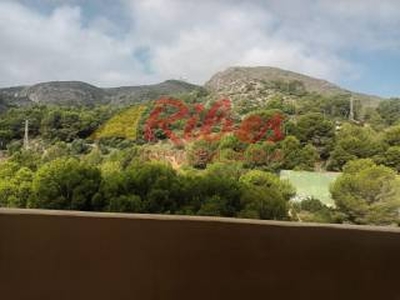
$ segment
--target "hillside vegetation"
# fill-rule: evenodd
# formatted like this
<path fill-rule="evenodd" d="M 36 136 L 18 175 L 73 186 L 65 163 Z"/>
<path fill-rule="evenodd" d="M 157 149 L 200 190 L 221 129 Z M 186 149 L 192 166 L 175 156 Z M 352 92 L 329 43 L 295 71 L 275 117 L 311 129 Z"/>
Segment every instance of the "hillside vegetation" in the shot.
<path fill-rule="evenodd" d="M 160 107 L 153 94 L 147 98 L 143 95 L 139 105 L 125 107 L 122 98 L 117 99 L 118 105 L 100 101 L 101 105 L 58 105 L 50 104 L 16 105 L 0 113 L 0 146 L 2 159 L 0 165 L 0 206 L 150 213 L 186 214 L 302 221 L 387 225 L 398 225 L 400 206 L 400 99 L 377 99 L 342 91 L 331 84 L 288 72 L 286 77 L 281 77 L 282 70 L 267 68 L 235 68 L 213 77 L 206 85 L 206 89 L 198 88 L 184 92 L 171 93 Z M 300 202 L 292 201 L 297 191 L 288 181 L 279 179 L 280 170 L 299 170 L 313 172 L 342 171 L 330 188 L 335 207 L 328 207 L 316 198 L 304 199 Z M 282 121 L 280 127 L 282 138 L 270 139 L 275 134 L 271 129 L 256 139 L 242 139 L 247 136 L 256 136 L 263 123 L 278 115 Z M 231 99 L 232 109 L 227 106 L 218 106 L 216 101 L 223 95 Z M 23 144 L 25 120 L 29 120 L 29 144 Z M 149 130 L 148 120 L 154 117 L 151 139 L 145 137 Z M 132 88 L 122 88 L 118 93 L 133 92 Z M 98 89 L 94 88 L 90 93 L 97 96 Z"/>
<path fill-rule="evenodd" d="M 110 138 L 114 137 L 119 138 L 123 138 L 133 140 L 137 140 L 138 127 L 140 119 L 143 113 L 147 106 L 141 105 L 137 105 L 127 109 L 116 115 L 106 122 L 98 129 L 92 134 L 91 138 L 95 140 L 106 138 Z"/>

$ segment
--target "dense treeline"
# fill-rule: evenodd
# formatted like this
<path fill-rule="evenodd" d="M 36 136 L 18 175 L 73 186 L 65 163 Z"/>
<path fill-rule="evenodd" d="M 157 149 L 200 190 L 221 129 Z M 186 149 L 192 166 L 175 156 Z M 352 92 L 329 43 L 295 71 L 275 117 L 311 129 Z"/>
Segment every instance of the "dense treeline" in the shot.
<path fill-rule="evenodd" d="M 256 170 L 243 171 L 241 166 L 218 164 L 210 165 L 205 172 L 188 171 L 179 173 L 169 165 L 158 162 L 140 161 L 136 151 L 132 149 L 116 152 L 104 160 L 98 149 L 94 150 L 80 159 L 59 153 L 59 157 L 45 163 L 36 153 L 24 151 L 2 164 L 0 176 L 0 206 L 104 211 L 210 215 L 233 217 L 237 216 L 270 219 L 288 219 L 288 201 L 295 191 L 287 182 L 281 181 L 276 175 Z"/>
<path fill-rule="evenodd" d="M 292 86 L 282 86 L 282 92 L 256 110 L 246 111 L 247 115 L 256 114 L 265 117 L 277 112 L 285 116 L 284 126 L 285 138 L 275 143 L 266 141 L 266 137 L 257 143 L 247 144 L 241 141 L 233 134 L 229 134 L 216 141 L 196 140 L 183 146 L 172 146 L 161 129 L 156 132 L 157 141 L 149 144 L 140 137 L 137 141 L 121 138 L 105 138 L 95 141 L 91 140 L 94 131 L 120 110 L 109 107 L 77 108 L 37 106 L 10 109 L 0 115 L 0 146 L 4 156 L 0 163 L 0 206 L 128 212 L 181 214 L 327 222 L 343 222 L 385 225 L 399 223 L 400 185 L 398 174 L 400 170 L 400 98 L 381 102 L 377 108 L 366 108 L 355 102 L 354 121 L 350 120 L 350 99 L 347 95 L 327 97 L 306 93 L 297 83 Z M 339 171 L 344 172 L 330 189 L 337 208 L 329 208 L 316 199 L 307 199 L 300 203 L 290 201 L 296 192 L 288 182 L 280 180 L 277 174 L 281 169 Z M 24 122 L 27 118 L 30 123 L 30 149 L 22 149 Z M 139 134 L 152 106 L 149 106 L 136 126 Z M 175 122 L 170 128 L 180 134 L 184 127 L 184 122 Z M 183 97 L 186 103 L 197 103 L 191 95 Z M 198 127 L 203 122 L 200 117 Z"/>
<path fill-rule="evenodd" d="M 100 106 L 92 108 L 84 107 L 74 107 L 40 106 L 12 108 L 0 115 L 0 150 L 14 147 L 20 143 L 24 135 L 24 124 L 25 120 L 29 120 L 29 137 L 34 138 L 39 137 L 46 140 L 51 143 L 57 141 L 71 142 L 77 139 L 84 139 L 88 137 L 118 109 L 107 106 Z"/>

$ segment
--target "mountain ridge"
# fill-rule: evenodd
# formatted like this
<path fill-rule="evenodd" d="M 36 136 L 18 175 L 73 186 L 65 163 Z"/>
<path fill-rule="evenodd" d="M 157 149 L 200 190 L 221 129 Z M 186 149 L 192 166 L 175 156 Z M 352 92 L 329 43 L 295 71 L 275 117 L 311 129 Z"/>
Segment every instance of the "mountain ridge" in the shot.
<path fill-rule="evenodd" d="M 29 86 L 20 86 L 0 88 L 0 100 L 9 105 L 15 105 L 19 106 L 33 104 L 75 105 L 89 105 L 106 104 L 125 105 L 142 102 L 148 100 L 153 100 L 164 95 L 170 95 L 188 92 L 202 88 L 193 84 L 177 80 L 167 80 L 157 84 L 133 86 L 125 86 L 109 88 L 103 88 L 80 81 L 57 81 L 43 82 Z"/>
<path fill-rule="evenodd" d="M 235 98 L 240 97 L 259 98 L 264 99 L 269 97 L 268 90 L 274 89 L 270 86 L 266 86 L 266 83 L 277 82 L 285 82 L 287 83 L 299 81 L 303 83 L 304 87 L 307 92 L 313 92 L 324 96 L 345 95 L 351 95 L 357 100 L 361 100 L 364 105 L 369 106 L 375 106 L 385 98 L 377 96 L 365 94 L 348 90 L 341 87 L 326 80 L 317 78 L 299 73 L 274 67 L 263 66 L 253 67 L 243 67 L 237 66 L 235 67 L 230 67 L 213 75 L 204 85 L 206 89 L 217 95 L 222 95 Z"/>
<path fill-rule="evenodd" d="M 0 88 L 0 110 L 7 106 L 17 106 L 35 104 L 72 105 L 94 105 L 101 104 L 128 105 L 157 99 L 161 96 L 171 96 L 196 90 L 205 89 L 212 95 L 216 97 L 225 96 L 229 97 L 234 101 L 239 100 L 253 102 L 254 106 L 267 101 L 286 86 L 294 85 L 295 92 L 301 92 L 303 88 L 305 92 L 317 93 L 324 96 L 345 95 L 350 95 L 359 100 L 366 106 L 375 106 L 386 98 L 351 91 L 325 80 L 294 72 L 273 67 L 262 66 L 254 67 L 244 67 L 234 66 L 215 74 L 202 86 L 178 80 L 167 80 L 161 83 L 146 85 L 111 87 L 104 88 L 80 81 L 57 81 L 43 82 L 28 86 L 19 86 Z"/>

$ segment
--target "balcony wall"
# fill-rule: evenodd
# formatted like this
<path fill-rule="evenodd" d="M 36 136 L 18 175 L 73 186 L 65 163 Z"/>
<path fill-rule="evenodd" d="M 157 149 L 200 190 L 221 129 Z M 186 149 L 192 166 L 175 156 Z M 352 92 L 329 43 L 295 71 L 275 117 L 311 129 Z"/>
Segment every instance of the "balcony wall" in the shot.
<path fill-rule="evenodd" d="M 263 299 L 320 300 L 365 299 L 400 300 L 400 231 L 393 229 L 347 226 L 322 226 L 293 223 L 237 220 L 232 219 L 113 214 L 108 214 L 2 209 L 0 213 L 0 299 L 8 300 L 19 299 L 57 300 L 68 299 L 153 300 L 234 299 Z"/>

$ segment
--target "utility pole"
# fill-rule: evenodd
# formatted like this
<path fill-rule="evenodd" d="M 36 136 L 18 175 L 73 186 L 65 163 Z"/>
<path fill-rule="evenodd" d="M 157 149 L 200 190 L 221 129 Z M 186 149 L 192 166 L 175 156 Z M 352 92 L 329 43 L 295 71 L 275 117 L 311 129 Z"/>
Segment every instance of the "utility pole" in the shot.
<path fill-rule="evenodd" d="M 25 150 L 27 150 L 29 147 L 29 135 L 28 137 L 29 129 L 29 121 L 27 120 L 25 120 L 25 126 L 24 141 L 23 145 Z"/>
<path fill-rule="evenodd" d="M 350 108 L 349 119 L 350 121 L 354 121 L 354 108 L 353 97 L 351 94 L 350 99 Z"/>

